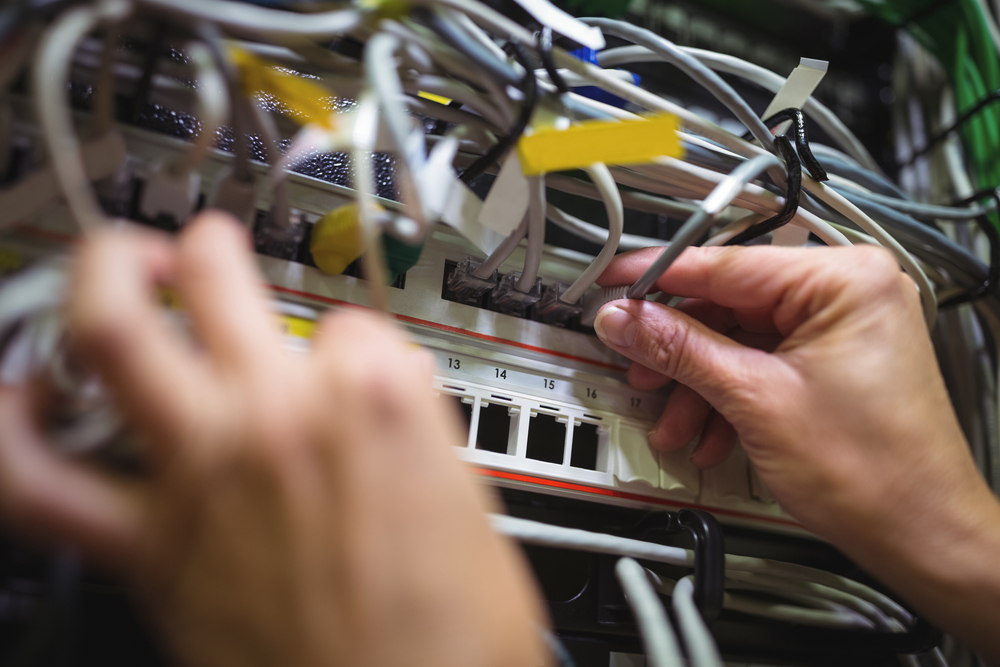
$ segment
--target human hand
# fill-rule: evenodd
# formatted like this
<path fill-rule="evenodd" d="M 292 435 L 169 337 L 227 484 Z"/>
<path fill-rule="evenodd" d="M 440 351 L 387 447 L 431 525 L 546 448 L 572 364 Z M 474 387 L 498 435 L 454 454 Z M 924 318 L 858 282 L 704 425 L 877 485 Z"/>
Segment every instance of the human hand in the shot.
<path fill-rule="evenodd" d="M 68 325 L 79 358 L 100 374 L 131 426 L 148 441 L 149 479 L 129 482 L 60 457 L 47 447 L 32 416 L 39 406 L 24 390 L 0 389 L 0 504 L 8 520 L 37 539 L 72 542 L 87 556 L 124 574 L 137 588 L 143 604 L 177 660 L 189 665 L 528 665 L 541 663 L 540 631 L 546 620 L 515 548 L 490 530 L 484 515 L 492 501 L 461 467 L 452 447 L 462 442 L 456 421 L 431 391 L 432 363 L 386 321 L 368 313 L 344 311 L 325 318 L 308 356 L 284 350 L 243 230 L 222 214 L 206 213 L 184 230 L 177 245 L 148 231 L 126 230 L 102 233 L 84 243 L 77 261 Z M 199 349 L 170 327 L 156 305 L 155 289 L 173 284 L 186 307 Z"/>
<path fill-rule="evenodd" d="M 645 391 L 678 381 L 649 442 L 665 451 L 677 450 L 702 435 L 691 461 L 703 469 L 721 463 L 732 449 L 736 434 L 774 498 L 805 527 L 832 542 L 947 629 L 998 656 L 1000 648 L 985 609 L 1000 611 L 1000 583 L 992 565 L 999 546 L 1000 508 L 977 471 L 946 392 L 923 321 L 917 291 L 889 254 L 877 248 L 799 249 L 756 247 L 687 249 L 656 284 L 665 293 L 689 298 L 678 310 L 648 301 L 616 301 L 601 309 L 594 327 L 606 344 L 634 361 L 628 380 Z M 631 284 L 662 250 L 650 249 L 619 255 L 599 281 L 604 285 Z"/>

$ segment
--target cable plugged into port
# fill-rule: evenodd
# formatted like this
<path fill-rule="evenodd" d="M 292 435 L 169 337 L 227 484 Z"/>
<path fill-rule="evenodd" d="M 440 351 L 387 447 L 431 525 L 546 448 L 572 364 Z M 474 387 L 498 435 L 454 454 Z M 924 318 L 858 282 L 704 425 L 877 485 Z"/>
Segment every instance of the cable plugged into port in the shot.
<path fill-rule="evenodd" d="M 477 258 L 467 257 L 458 262 L 446 260 L 443 277 L 441 299 L 521 318 L 540 322 L 593 335 L 592 322 L 586 326 L 580 321 L 581 304 L 566 304 L 557 300 L 567 286 L 562 283 L 543 284 L 542 279 L 537 277 L 530 291 L 525 292 L 516 287 L 521 273 L 515 270 L 504 274 L 495 273 L 488 279 L 480 279 L 473 274 L 481 262 Z"/>

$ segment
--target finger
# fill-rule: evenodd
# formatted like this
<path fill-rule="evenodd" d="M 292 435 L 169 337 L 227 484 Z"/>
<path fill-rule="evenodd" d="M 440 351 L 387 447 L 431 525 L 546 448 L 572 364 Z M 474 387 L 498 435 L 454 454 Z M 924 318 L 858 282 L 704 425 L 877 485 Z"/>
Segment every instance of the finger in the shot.
<path fill-rule="evenodd" d="M 196 357 L 181 337 L 171 330 L 156 302 L 154 290 L 169 280 L 174 268 L 174 251 L 165 237 L 135 230 L 116 230 L 100 234 L 85 243 L 77 260 L 69 309 L 69 330 L 75 350 L 84 362 L 98 372 L 112 391 L 125 415 L 154 434 L 168 436 L 181 430 L 192 408 L 192 396 L 197 394 L 203 380 L 202 369 Z"/>
<path fill-rule="evenodd" d="M 769 308 L 762 308 L 760 309 L 733 309 L 732 312 L 736 323 L 744 330 L 756 333 L 779 333 L 775 324 L 773 314 L 773 309 Z"/>
<path fill-rule="evenodd" d="M 762 379 L 783 368 L 781 360 L 760 351 L 745 347 L 683 313 L 654 302 L 635 300 L 619 300 L 603 306 L 595 321 L 595 331 L 607 345 L 632 360 L 690 387 L 718 409 L 726 411 L 733 400 L 740 404 L 769 384 Z"/>
<path fill-rule="evenodd" d="M 649 443 L 653 448 L 668 452 L 683 448 L 694 440 L 702 429 L 711 411 L 711 407 L 705 399 L 685 385 L 678 385 L 671 394 L 657 423 L 649 436 Z"/>
<path fill-rule="evenodd" d="M 687 298 L 677 304 L 676 309 L 689 315 L 715 331 L 724 333 L 739 325 L 732 309 L 716 304 L 704 299 Z"/>
<path fill-rule="evenodd" d="M 703 429 L 701 438 L 691 457 L 692 464 L 701 469 L 708 469 L 720 465 L 729 457 L 736 444 L 736 432 L 732 425 L 717 411 L 713 411 L 708 417 Z"/>
<path fill-rule="evenodd" d="M 431 385 L 432 374 L 425 355 L 401 334 L 385 317 L 365 312 L 344 310 L 326 317 L 321 324 L 314 349 L 315 362 L 323 368 L 321 382 L 330 401 L 338 401 L 338 409 L 344 410 L 349 416 L 340 427 L 344 431 L 357 430 L 357 441 L 395 443 L 431 443 L 435 448 L 460 442 L 458 423 L 447 417 L 443 402 L 436 398 Z M 446 433 L 446 437 L 428 438 L 417 437 L 428 430 Z M 352 440 L 346 436 L 340 439 L 346 443 Z M 375 439 L 374 432 L 385 436 Z"/>
<path fill-rule="evenodd" d="M 32 417 L 34 410 L 26 389 L 0 388 L 0 510 L 8 522 L 29 538 L 49 543 L 69 541 L 90 558 L 105 564 L 122 566 L 132 561 L 142 524 L 142 498 L 137 487 L 87 469 L 55 453 L 41 435 Z"/>
<path fill-rule="evenodd" d="M 725 334 L 736 342 L 744 346 L 767 352 L 773 352 L 781 343 L 785 338 L 779 334 L 773 333 L 758 333 L 746 331 L 742 329 L 735 329 Z"/>
<path fill-rule="evenodd" d="M 261 275 L 250 252 L 247 234 L 237 221 L 224 213 L 209 211 L 198 216 L 182 233 L 178 255 L 177 284 L 181 299 L 188 311 L 199 339 L 205 346 L 214 362 L 229 370 L 254 370 L 263 372 L 272 367 L 272 360 L 281 354 L 280 339 L 274 317 L 269 306 Z"/>
<path fill-rule="evenodd" d="M 654 391 L 663 387 L 672 380 L 661 373 L 646 367 L 639 363 L 633 363 L 627 372 L 626 377 L 629 384 L 634 388 L 640 391 Z"/>
<path fill-rule="evenodd" d="M 843 290 L 867 282 L 883 284 L 888 276 L 898 276 L 898 263 L 883 249 L 870 247 L 805 249 L 764 246 L 748 247 L 690 247 L 684 251 L 656 283 L 657 289 L 673 295 L 705 299 L 723 306 L 747 310 L 770 310 L 781 304 L 781 310 L 775 312 L 775 323 L 780 331 L 787 334 L 807 318 L 834 300 Z M 598 281 L 603 285 L 633 284 L 662 251 L 658 248 L 648 248 L 618 255 Z"/>

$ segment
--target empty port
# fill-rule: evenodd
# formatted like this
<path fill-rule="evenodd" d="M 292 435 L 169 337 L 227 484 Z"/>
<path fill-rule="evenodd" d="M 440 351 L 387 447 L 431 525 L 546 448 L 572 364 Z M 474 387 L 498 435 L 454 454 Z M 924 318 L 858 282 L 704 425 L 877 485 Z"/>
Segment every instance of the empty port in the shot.
<path fill-rule="evenodd" d="M 527 438 L 527 445 L 526 456 L 530 459 L 559 464 L 563 462 L 566 432 L 566 425 L 557 421 L 556 417 L 543 414 L 533 414 L 531 418 Z"/>
<path fill-rule="evenodd" d="M 574 427 L 573 434 L 571 460 L 569 464 L 573 467 L 591 470 L 597 470 L 598 447 L 598 436 L 597 425 L 588 423 L 580 423 Z"/>
<path fill-rule="evenodd" d="M 503 454 L 509 454 L 508 449 L 511 421 L 507 406 L 496 404 L 483 404 L 480 409 L 477 432 L 477 449 Z"/>
<path fill-rule="evenodd" d="M 452 395 L 442 394 L 442 398 L 450 405 L 449 409 L 454 410 L 459 414 L 461 421 L 464 425 L 467 433 L 471 426 L 472 408 L 471 404 L 463 402 L 461 397 Z"/>

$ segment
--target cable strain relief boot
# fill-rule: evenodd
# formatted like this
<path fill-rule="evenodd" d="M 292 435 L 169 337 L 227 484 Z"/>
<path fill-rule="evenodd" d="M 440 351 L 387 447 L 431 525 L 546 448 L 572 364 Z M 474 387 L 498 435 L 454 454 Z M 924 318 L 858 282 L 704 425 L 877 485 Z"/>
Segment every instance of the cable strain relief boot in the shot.
<path fill-rule="evenodd" d="M 606 304 L 616 300 L 625 299 L 631 285 L 618 285 L 605 287 L 589 292 L 583 297 L 584 305 L 581 317 L 581 325 L 590 327 L 592 326 L 600 309 Z"/>

